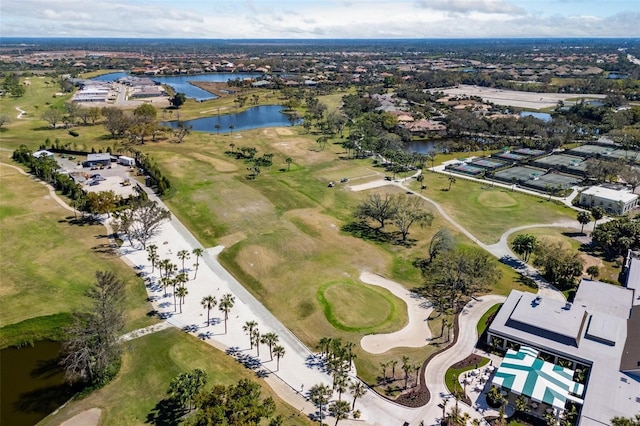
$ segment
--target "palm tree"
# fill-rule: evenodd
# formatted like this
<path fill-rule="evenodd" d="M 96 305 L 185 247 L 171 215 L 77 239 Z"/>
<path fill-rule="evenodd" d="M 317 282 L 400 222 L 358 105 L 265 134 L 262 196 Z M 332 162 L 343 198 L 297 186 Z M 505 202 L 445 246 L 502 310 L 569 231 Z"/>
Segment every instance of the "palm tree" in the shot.
<path fill-rule="evenodd" d="M 599 220 L 603 218 L 605 213 L 603 208 L 599 206 L 595 206 L 591 211 L 591 216 L 592 216 L 594 220 L 594 224 L 593 229 L 595 230 L 596 225 L 598 220 Z"/>
<path fill-rule="evenodd" d="M 227 324 L 228 314 L 234 305 L 235 301 L 234 295 L 230 294 L 225 294 L 220 301 L 219 305 L 218 306 L 220 311 L 224 312 L 225 331 L 225 335 L 227 332 Z"/>
<path fill-rule="evenodd" d="M 287 171 L 291 170 L 290 169 L 290 166 L 293 161 L 291 157 L 287 157 L 285 160 L 285 161 L 287 164 Z"/>
<path fill-rule="evenodd" d="M 213 127 L 216 129 L 216 133 L 219 134 L 219 133 L 221 126 L 220 124 L 217 124 Z"/>
<path fill-rule="evenodd" d="M 253 321 L 247 321 L 243 327 L 242 328 L 245 333 L 250 336 L 250 350 L 251 348 L 252 350 L 254 341 L 253 337 L 253 333 L 254 329 L 258 326 L 257 322 L 252 320 Z"/>
<path fill-rule="evenodd" d="M 231 148 L 231 152 L 234 153 L 235 143 L 231 142 L 233 143 L 230 143 L 229 145 Z"/>
<path fill-rule="evenodd" d="M 448 179 L 449 183 L 449 185 L 447 191 L 450 191 L 452 184 L 456 182 L 456 178 L 452 175 L 449 175 Z"/>
<path fill-rule="evenodd" d="M 395 381 L 395 369 L 398 362 L 397 360 L 391 360 L 390 363 L 392 367 L 392 377 Z"/>
<path fill-rule="evenodd" d="M 162 276 L 160 279 L 160 283 L 164 290 L 164 297 L 166 297 L 168 296 L 167 292 L 167 288 L 172 285 L 172 281 L 174 281 L 170 278 L 165 276 Z"/>
<path fill-rule="evenodd" d="M 324 337 L 320 339 L 318 346 L 321 350 L 321 356 L 325 356 L 325 352 L 328 356 L 329 350 L 329 346 L 332 340 L 330 337 Z"/>
<path fill-rule="evenodd" d="M 588 224 L 591 220 L 591 215 L 589 212 L 585 211 L 580 211 L 577 216 L 577 218 L 578 222 L 582 225 L 581 228 L 581 233 L 583 233 L 584 227 L 584 225 Z"/>
<path fill-rule="evenodd" d="M 342 401 L 334 401 L 329 407 L 329 411 L 334 418 L 336 419 L 335 426 L 337 426 L 339 421 L 348 418 L 350 411 L 349 403 L 346 401 Z"/>
<path fill-rule="evenodd" d="M 273 353 L 276 357 L 277 361 L 277 371 L 279 371 L 279 362 L 282 357 L 284 357 L 285 353 L 285 348 L 279 345 L 275 345 L 273 348 Z"/>
<path fill-rule="evenodd" d="M 182 262 L 182 271 L 186 270 L 185 269 L 184 264 L 185 260 L 190 258 L 190 254 L 188 250 L 183 250 L 185 249 L 178 251 L 177 256 Z"/>
<path fill-rule="evenodd" d="M 178 298 L 179 296 L 180 306 L 180 313 L 182 313 L 182 305 L 184 301 L 184 299 L 188 293 L 188 289 L 187 291 L 186 287 L 179 287 L 176 291 Z"/>
<path fill-rule="evenodd" d="M 599 275 L 599 270 L 598 266 L 594 265 L 590 265 L 586 270 L 586 273 L 589 275 L 591 280 L 592 280 L 598 277 Z"/>
<path fill-rule="evenodd" d="M 379 364 L 382 367 L 383 371 L 383 378 L 386 382 L 386 369 L 389 364 L 390 363 L 384 362 L 383 362 Z"/>
<path fill-rule="evenodd" d="M 270 354 L 270 359 L 272 360 L 273 359 L 273 355 L 272 351 L 273 347 L 279 340 L 279 338 L 277 334 L 273 332 L 269 332 L 262 335 L 261 342 L 264 344 L 268 345 Z"/>
<path fill-rule="evenodd" d="M 230 133 L 233 134 L 233 129 L 235 129 L 235 125 L 231 124 L 230 126 L 229 124 Z"/>
<path fill-rule="evenodd" d="M 207 326 L 211 325 L 210 324 L 210 310 L 214 308 L 216 306 L 217 302 L 216 298 L 211 295 L 209 295 L 204 297 L 201 301 L 201 305 L 206 309 L 207 309 Z"/>
<path fill-rule="evenodd" d="M 349 368 L 353 367 L 352 366 L 352 362 L 355 357 L 355 354 L 353 354 L 353 348 L 355 347 L 355 343 L 351 342 L 346 342 L 344 346 L 344 350 L 346 351 L 346 356 L 347 360 L 349 363 Z"/>
<path fill-rule="evenodd" d="M 201 248 L 194 248 L 192 252 L 196 258 L 194 265 L 195 269 L 194 275 L 193 279 L 195 280 L 197 275 L 199 264 L 199 258 L 203 256 L 204 250 Z"/>
<path fill-rule="evenodd" d="M 512 248 L 517 255 L 523 255 L 523 259 L 526 263 L 528 261 L 531 253 L 535 250 L 537 241 L 536 237 L 530 234 L 518 234 L 514 239 L 512 243 Z"/>
<path fill-rule="evenodd" d="M 367 390 L 366 386 L 360 381 L 358 380 L 351 384 L 350 388 L 351 394 L 353 397 L 352 410 L 355 410 L 355 405 L 357 398 L 359 398 L 365 395 L 367 391 Z"/>
<path fill-rule="evenodd" d="M 339 396 L 339 400 L 341 400 L 341 395 L 348 389 L 349 383 L 348 377 L 345 372 L 341 372 L 334 377 L 334 381 L 333 388 L 337 391 Z"/>
<path fill-rule="evenodd" d="M 252 330 L 250 338 L 252 339 L 252 345 L 255 344 L 257 351 L 257 355 L 259 358 L 259 347 L 261 340 L 261 335 L 258 329 L 257 328 L 253 330 Z"/>
<path fill-rule="evenodd" d="M 420 364 L 416 364 L 413 368 L 413 370 L 416 374 L 415 379 L 415 386 L 418 386 L 419 382 L 419 375 L 421 367 L 421 365 Z"/>
<path fill-rule="evenodd" d="M 309 394 L 311 402 L 319 409 L 319 421 L 322 425 L 323 415 L 323 406 L 327 403 L 332 392 L 328 386 L 321 384 L 316 384 L 309 389 Z"/>
<path fill-rule="evenodd" d="M 157 245 L 153 244 L 152 244 L 148 246 L 147 245 L 148 259 L 152 266 L 152 273 L 154 272 L 155 268 L 156 265 L 159 260 L 159 256 L 157 252 Z"/>
<path fill-rule="evenodd" d="M 401 367 L 405 374 L 405 382 L 404 387 L 406 390 L 408 382 L 409 374 L 411 367 L 409 363 L 409 357 L 407 356 L 403 356 L 402 359 L 402 367 Z"/>

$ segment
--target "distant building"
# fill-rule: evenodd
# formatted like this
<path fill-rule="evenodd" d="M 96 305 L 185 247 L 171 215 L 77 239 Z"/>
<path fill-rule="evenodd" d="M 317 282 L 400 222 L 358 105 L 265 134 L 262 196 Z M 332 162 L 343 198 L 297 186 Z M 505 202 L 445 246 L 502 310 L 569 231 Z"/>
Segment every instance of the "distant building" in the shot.
<path fill-rule="evenodd" d="M 135 166 L 135 159 L 133 158 L 122 155 L 118 157 L 117 163 L 122 165 L 129 166 Z"/>
<path fill-rule="evenodd" d="M 578 405 L 579 413 L 578 426 L 599 426 L 609 424 L 613 416 L 631 417 L 640 411 L 640 332 L 640 305 L 634 304 L 634 290 L 583 278 L 579 286 L 573 303 L 514 290 L 497 313 L 487 332 L 487 341 L 491 346 L 508 352 L 492 381 L 493 386 L 501 388 L 512 405 L 519 394 L 525 396 L 532 414 L 542 418 L 545 413 L 553 413 L 558 417 L 568 401 Z M 584 373 L 584 380 L 578 379 L 577 369 Z M 523 377 L 529 381 L 521 384 Z M 514 367 L 520 361 L 520 367 Z M 553 379 L 558 374 L 562 377 Z"/>
<path fill-rule="evenodd" d="M 84 164 L 85 167 L 90 167 L 100 165 L 107 166 L 111 164 L 111 155 L 108 153 L 94 153 L 92 154 L 88 154 L 86 162 Z"/>
<path fill-rule="evenodd" d="M 584 207 L 591 208 L 599 206 L 603 208 L 607 213 L 617 215 L 622 215 L 634 208 L 638 206 L 638 195 L 632 193 L 626 190 L 619 190 L 603 187 L 605 186 L 593 186 L 584 191 L 580 195 L 580 205 Z"/>
<path fill-rule="evenodd" d="M 38 158 L 44 158 L 48 157 L 50 158 L 54 158 L 54 153 L 51 152 L 46 150 L 40 150 L 33 153 L 32 156 Z"/>

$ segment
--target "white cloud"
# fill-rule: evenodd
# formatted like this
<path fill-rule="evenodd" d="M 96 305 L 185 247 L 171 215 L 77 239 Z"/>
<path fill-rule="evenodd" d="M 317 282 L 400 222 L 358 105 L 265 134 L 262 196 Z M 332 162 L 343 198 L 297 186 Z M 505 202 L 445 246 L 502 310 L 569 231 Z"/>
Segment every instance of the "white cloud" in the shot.
<path fill-rule="evenodd" d="M 551 0 L 257 0 L 234 1 L 230 0 L 36 0 L 0 1 L 0 33 L 4 36 L 156 37 L 241 38 L 436 38 L 459 37 L 639 37 L 640 5 L 629 1 L 587 2 L 587 9 L 584 2 L 563 2 L 562 7 L 550 8 Z"/>
<path fill-rule="evenodd" d="M 417 0 L 418 6 L 427 9 L 437 10 L 461 14 L 468 14 L 476 12 L 491 14 L 498 14 L 521 15 L 526 14 L 526 10 L 521 7 L 510 4 L 506 1 L 502 0 Z"/>

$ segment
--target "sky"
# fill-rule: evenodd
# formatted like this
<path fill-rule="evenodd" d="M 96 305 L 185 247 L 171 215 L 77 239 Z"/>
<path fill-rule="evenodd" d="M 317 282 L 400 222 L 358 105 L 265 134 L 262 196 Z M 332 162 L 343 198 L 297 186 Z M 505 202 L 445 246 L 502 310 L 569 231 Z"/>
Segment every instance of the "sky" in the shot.
<path fill-rule="evenodd" d="M 567 37 L 640 37 L 640 0 L 0 0 L 0 37 L 108 37 L 131 38 L 195 38 L 218 39 L 266 38 L 322 39 L 339 38 L 454 38 Z"/>

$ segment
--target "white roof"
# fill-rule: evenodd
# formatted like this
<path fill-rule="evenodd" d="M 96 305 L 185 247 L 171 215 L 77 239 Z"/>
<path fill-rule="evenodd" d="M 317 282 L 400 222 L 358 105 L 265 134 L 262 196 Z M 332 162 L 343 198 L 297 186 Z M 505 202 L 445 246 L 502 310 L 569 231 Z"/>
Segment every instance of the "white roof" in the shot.
<path fill-rule="evenodd" d="M 627 203 L 632 201 L 638 198 L 638 195 L 632 193 L 627 191 L 621 190 L 616 190 L 603 187 L 599 186 L 594 186 L 589 188 L 582 192 L 582 193 L 586 195 L 590 195 L 604 199 L 610 200 L 615 202 L 620 201 Z"/>

